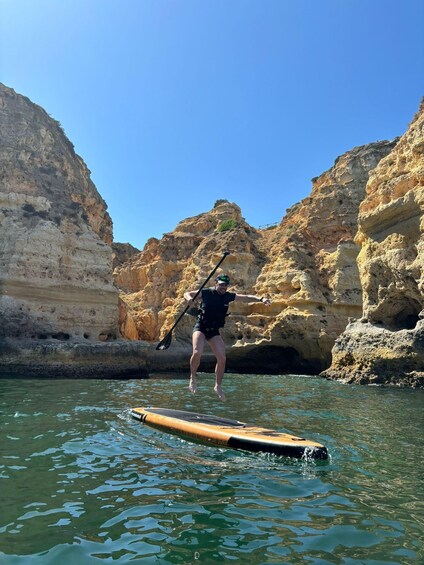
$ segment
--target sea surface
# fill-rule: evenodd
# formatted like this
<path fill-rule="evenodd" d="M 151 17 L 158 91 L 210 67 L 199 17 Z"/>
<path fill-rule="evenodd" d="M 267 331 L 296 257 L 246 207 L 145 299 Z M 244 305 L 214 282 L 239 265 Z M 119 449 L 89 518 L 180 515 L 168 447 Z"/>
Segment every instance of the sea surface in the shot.
<path fill-rule="evenodd" d="M 201 374 L 198 395 L 188 393 L 186 379 L 164 377 L 139 380 L 54 380 L 0 379 L 1 402 L 0 513 L 0 564 L 81 565 L 103 562 L 145 564 L 195 564 L 199 563 L 392 565 L 424 563 L 424 390 L 344 385 L 314 377 L 298 376 L 226 375 L 224 385 L 229 400 L 223 404 L 213 393 L 213 374 Z M 131 407 L 156 406 L 193 411 L 233 418 L 319 441 L 329 448 L 330 460 L 317 462 L 293 460 L 281 457 L 203 446 L 147 427 L 129 416 Z"/>

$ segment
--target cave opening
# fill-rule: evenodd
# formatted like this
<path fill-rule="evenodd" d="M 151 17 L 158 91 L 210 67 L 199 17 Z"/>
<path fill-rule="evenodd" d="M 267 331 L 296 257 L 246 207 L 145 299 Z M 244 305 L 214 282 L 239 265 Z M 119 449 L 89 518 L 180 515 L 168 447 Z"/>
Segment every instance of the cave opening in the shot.
<path fill-rule="evenodd" d="M 381 308 L 380 312 L 375 312 L 373 318 L 374 323 L 380 324 L 384 327 L 392 331 L 411 330 L 415 328 L 419 320 L 419 316 L 422 309 L 422 305 L 417 300 L 404 298 L 395 304 L 386 305 L 385 309 L 387 313 L 385 316 Z"/>
<path fill-rule="evenodd" d="M 233 371 L 243 372 L 247 374 L 251 373 L 266 374 L 289 374 L 287 373 L 299 374 L 303 373 L 310 374 L 316 374 L 323 369 L 322 364 L 316 362 L 312 360 L 304 360 L 294 347 L 286 347 L 269 345 L 249 349 L 243 352 L 243 355 L 234 356 L 230 350 L 227 365 L 228 370 Z"/>

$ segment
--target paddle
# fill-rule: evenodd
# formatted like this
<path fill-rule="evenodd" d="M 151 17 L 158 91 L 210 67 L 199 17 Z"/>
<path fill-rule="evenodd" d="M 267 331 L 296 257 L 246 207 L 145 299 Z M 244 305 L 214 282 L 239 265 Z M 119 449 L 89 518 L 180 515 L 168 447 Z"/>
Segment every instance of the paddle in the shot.
<path fill-rule="evenodd" d="M 168 349 L 171 343 L 172 339 L 172 333 L 175 328 L 184 315 L 192 305 L 188 304 L 187 306 L 177 319 L 169 331 L 163 339 L 159 343 L 156 347 L 156 350 L 163 350 Z M 225 259 L 230 253 L 226 251 L 223 256 L 196 293 L 192 300 L 193 302 L 197 297 L 201 291 L 212 277 Z"/>

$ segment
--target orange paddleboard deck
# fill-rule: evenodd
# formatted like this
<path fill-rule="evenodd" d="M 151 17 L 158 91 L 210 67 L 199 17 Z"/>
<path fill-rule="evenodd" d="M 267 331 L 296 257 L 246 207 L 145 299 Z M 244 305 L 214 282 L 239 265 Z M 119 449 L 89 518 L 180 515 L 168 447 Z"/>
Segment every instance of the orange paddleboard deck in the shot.
<path fill-rule="evenodd" d="M 328 449 L 322 444 L 299 437 L 225 418 L 185 411 L 153 407 L 141 407 L 132 409 L 131 413 L 132 417 L 156 429 L 177 435 L 209 445 L 258 452 L 270 453 L 288 457 L 319 459 L 328 459 Z"/>

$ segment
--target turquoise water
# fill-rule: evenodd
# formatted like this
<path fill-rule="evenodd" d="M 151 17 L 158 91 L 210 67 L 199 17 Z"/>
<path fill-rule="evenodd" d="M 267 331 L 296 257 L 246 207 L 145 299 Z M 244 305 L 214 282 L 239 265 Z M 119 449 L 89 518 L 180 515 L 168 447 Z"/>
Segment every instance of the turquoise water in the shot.
<path fill-rule="evenodd" d="M 359 564 L 424 564 L 424 391 L 389 388 L 346 386 L 317 378 L 293 376 L 227 375 L 224 382 L 229 401 L 223 405 L 212 392 L 213 376 L 205 374 L 200 377 L 199 394 L 192 397 L 182 379 L 116 380 L 23 380 L 5 379 L 1 381 L 1 464 L 0 562 L 10 564 L 80 564 L 106 562 L 148 564 L 200 563 Z M 324 443 L 331 454 L 328 462 L 305 462 L 204 446 L 147 428 L 129 416 L 129 408 L 143 405 L 160 406 L 220 415 L 288 432 Z"/>

